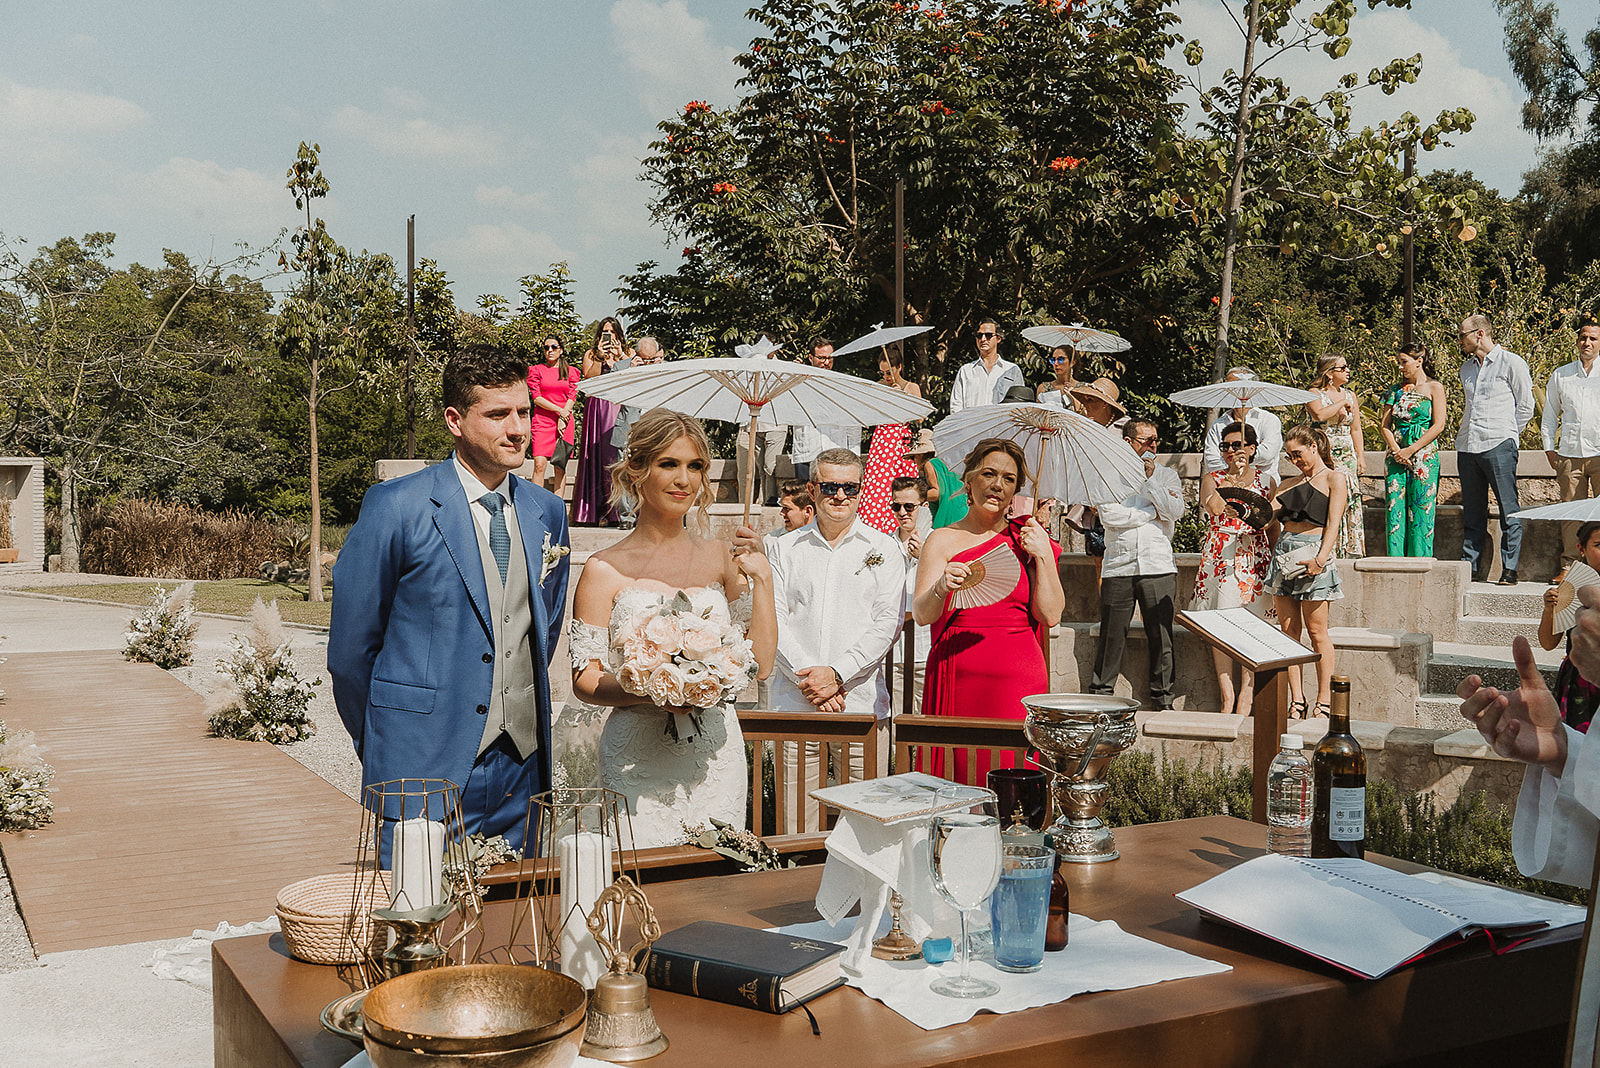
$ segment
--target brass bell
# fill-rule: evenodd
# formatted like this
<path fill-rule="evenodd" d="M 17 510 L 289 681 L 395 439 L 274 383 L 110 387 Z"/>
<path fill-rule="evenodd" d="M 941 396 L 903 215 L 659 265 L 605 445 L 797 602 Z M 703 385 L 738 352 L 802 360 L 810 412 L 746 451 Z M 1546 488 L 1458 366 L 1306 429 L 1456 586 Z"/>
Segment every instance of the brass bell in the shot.
<path fill-rule="evenodd" d="M 650 947 L 660 935 L 660 926 L 643 892 L 626 874 L 601 893 L 585 924 L 607 957 L 610 971 L 599 977 L 588 1003 L 586 1036 L 579 1052 L 584 1056 L 615 1063 L 645 1060 L 669 1048 L 651 1009 L 647 981 L 634 968 L 634 960 L 647 958 Z M 629 949 L 622 949 L 621 930 L 624 911 L 631 909 L 636 917 L 641 940 Z"/>

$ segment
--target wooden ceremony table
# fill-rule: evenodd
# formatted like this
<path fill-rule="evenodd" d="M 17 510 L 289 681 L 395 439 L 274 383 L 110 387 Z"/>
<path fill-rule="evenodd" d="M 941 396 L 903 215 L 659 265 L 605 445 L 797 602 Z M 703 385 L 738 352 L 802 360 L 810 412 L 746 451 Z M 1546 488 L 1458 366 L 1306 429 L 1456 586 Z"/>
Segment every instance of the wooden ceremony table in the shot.
<path fill-rule="evenodd" d="M 926 1032 L 856 989 L 843 987 L 810 1003 L 822 1033 L 816 1038 L 803 1012 L 780 1016 L 653 990 L 653 1010 L 672 1046 L 647 1064 L 654 1068 L 759 1064 L 764 1068 L 891 1065 L 1038 1066 L 1100 1066 L 1365 1065 L 1554 1064 L 1563 1051 L 1581 927 L 1567 928 L 1496 957 L 1472 942 L 1377 981 L 1362 981 L 1246 931 L 1203 920 L 1171 895 L 1264 851 L 1265 827 L 1228 816 L 1117 829 L 1122 860 L 1096 865 L 1069 865 L 1072 910 L 1095 919 L 1113 919 L 1127 932 L 1232 966 L 1228 973 L 1076 997 L 1064 1002 L 1000 1016 L 982 1012 L 967 1023 Z M 294 961 L 277 934 L 218 940 L 212 948 L 216 1067 L 336 1068 L 358 1053 L 357 1046 L 320 1029 L 319 1010 L 348 990 L 333 968 Z M 814 867 L 664 883 L 645 887 L 666 929 L 707 918 L 762 928 L 816 919 L 813 898 L 823 869 Z M 1373 856 L 1374 860 L 1408 872 L 1422 867 Z M 503 923 L 511 903 L 494 903 L 494 923 Z"/>

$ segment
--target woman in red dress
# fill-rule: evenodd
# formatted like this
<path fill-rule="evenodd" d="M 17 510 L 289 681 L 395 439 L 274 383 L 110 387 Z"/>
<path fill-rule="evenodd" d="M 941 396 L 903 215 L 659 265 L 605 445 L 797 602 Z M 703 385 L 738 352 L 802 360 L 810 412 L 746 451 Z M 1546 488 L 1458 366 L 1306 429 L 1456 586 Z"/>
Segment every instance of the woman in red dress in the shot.
<path fill-rule="evenodd" d="M 1021 720 L 1026 713 L 1020 698 L 1049 690 L 1048 669 L 1041 649 L 1040 633 L 1059 620 L 1066 603 L 1056 563 L 1061 550 L 1035 518 L 1007 519 L 1007 513 L 1019 486 L 1028 477 L 1023 450 L 1010 439 L 992 438 L 980 441 L 966 459 L 963 481 L 971 504 L 967 516 L 955 524 L 932 531 L 923 545 L 912 612 L 918 625 L 932 625 L 922 714 Z M 1018 558 L 1022 572 L 1015 586 L 996 603 L 964 609 L 950 608 L 949 595 L 969 578 L 972 562 L 1002 543 Z M 925 771 L 973 785 L 985 785 L 990 759 L 982 753 L 971 767 L 964 753 L 956 753 L 953 768 L 944 768 L 941 752 L 935 751 Z M 1013 758 L 1006 756 L 1001 766 L 1013 766 Z"/>
<path fill-rule="evenodd" d="M 563 495 L 568 463 L 574 438 L 573 415 L 579 371 L 568 364 L 561 339 L 551 336 L 545 338 L 542 347 L 543 362 L 530 366 L 528 380 L 532 406 L 530 455 L 534 462 L 533 483 L 543 487 L 548 465 L 555 468 L 554 494 Z"/>
<path fill-rule="evenodd" d="M 898 521 L 891 509 L 891 484 L 896 477 L 918 477 L 917 465 L 905 452 L 912 438 L 912 430 L 906 423 L 880 424 L 873 432 L 866 461 L 858 515 L 861 521 L 887 534 L 897 535 Z M 918 398 L 922 396 L 920 386 L 902 376 L 903 358 L 899 345 L 880 349 L 879 365 L 880 379 L 883 384 Z"/>

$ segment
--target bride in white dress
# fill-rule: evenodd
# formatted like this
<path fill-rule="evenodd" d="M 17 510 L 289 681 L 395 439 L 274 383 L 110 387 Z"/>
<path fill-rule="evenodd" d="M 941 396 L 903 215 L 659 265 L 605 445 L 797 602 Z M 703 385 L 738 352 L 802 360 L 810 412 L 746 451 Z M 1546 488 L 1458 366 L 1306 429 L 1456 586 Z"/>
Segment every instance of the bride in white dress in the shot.
<path fill-rule="evenodd" d="M 764 680 L 772 670 L 777 632 L 771 571 L 757 535 L 748 526 L 738 529 L 733 545 L 693 534 L 684 520 L 694 511 L 694 523 L 703 533 L 712 496 L 709 443 L 698 419 L 658 408 L 639 417 L 631 427 L 627 447 L 612 473 L 612 500 L 628 500 L 637 510 L 637 525 L 626 538 L 588 558 L 576 591 L 569 634 L 575 699 L 590 705 L 609 706 L 599 744 L 601 785 L 626 797 L 634 843 L 638 848 L 684 842 L 683 823 L 702 824 L 710 816 L 744 828 L 749 778 L 743 740 L 731 701 L 749 675 L 724 688 L 702 681 L 683 687 L 682 704 L 671 703 L 680 693 L 673 681 L 662 686 L 642 663 L 661 664 L 659 653 L 627 643 L 640 640 L 644 619 L 675 607 L 715 644 L 719 640 L 735 670 L 746 670 L 753 658 L 756 674 Z"/>

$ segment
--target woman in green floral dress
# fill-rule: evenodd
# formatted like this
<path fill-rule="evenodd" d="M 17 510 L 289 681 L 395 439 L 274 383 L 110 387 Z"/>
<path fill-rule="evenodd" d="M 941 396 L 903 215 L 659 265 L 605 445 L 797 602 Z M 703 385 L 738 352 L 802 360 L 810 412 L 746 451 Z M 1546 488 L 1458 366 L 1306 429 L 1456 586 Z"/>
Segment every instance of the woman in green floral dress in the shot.
<path fill-rule="evenodd" d="M 1435 375 L 1435 369 L 1424 345 L 1414 344 L 1402 346 L 1397 357 L 1402 381 L 1382 398 L 1386 409 L 1380 429 L 1388 450 L 1386 488 L 1387 508 L 1387 550 L 1389 556 L 1433 557 L 1436 503 L 1439 474 L 1437 442 L 1446 422 L 1446 391 Z"/>
<path fill-rule="evenodd" d="M 1357 558 L 1365 555 L 1363 515 L 1360 476 L 1364 464 L 1363 435 L 1359 399 L 1347 387 L 1351 377 L 1347 358 L 1328 354 L 1319 361 L 1316 379 L 1311 388 L 1318 396 L 1306 405 L 1308 416 L 1326 433 L 1335 467 L 1345 475 L 1348 502 L 1338 533 L 1336 553 L 1341 558 Z"/>

